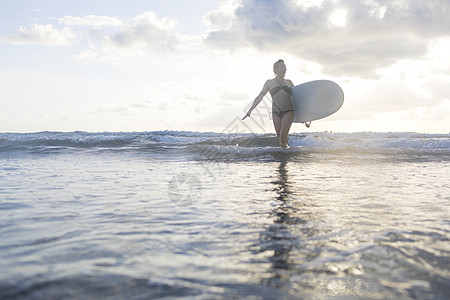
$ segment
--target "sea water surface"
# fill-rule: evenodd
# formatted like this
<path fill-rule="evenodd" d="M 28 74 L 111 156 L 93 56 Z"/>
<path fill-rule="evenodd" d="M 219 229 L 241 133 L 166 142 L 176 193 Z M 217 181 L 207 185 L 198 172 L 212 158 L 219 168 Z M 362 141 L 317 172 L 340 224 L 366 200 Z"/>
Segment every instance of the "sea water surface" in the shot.
<path fill-rule="evenodd" d="M 156 299 L 161 298 L 226 299 L 450 299 L 450 135 L 407 133 L 299 133 L 289 136 L 290 149 L 281 151 L 273 134 L 164 132 L 102 133 L 73 132 L 0 133 L 0 299 Z"/>

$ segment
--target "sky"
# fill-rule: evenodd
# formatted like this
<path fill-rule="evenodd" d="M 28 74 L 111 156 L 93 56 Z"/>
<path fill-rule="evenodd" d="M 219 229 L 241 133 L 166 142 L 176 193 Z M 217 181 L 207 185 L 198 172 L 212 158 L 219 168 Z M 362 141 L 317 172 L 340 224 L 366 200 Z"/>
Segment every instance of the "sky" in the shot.
<path fill-rule="evenodd" d="M 230 127 L 240 131 L 274 132 L 269 116 L 271 99 L 268 94 L 249 120 L 240 121 L 267 79 L 273 78 L 273 63 L 282 58 L 288 67 L 286 77 L 296 84 L 325 78 L 341 85 L 345 95 L 344 105 L 337 113 L 324 119 L 315 121 L 309 129 L 301 124 L 293 124 L 291 132 L 325 131 L 342 132 L 399 132 L 450 133 L 450 127 L 450 0 L 232 0 L 94 0 L 61 1 L 51 0 L 0 0 L 0 132 L 73 131 L 157 131 L 161 130 L 226 132 Z"/>

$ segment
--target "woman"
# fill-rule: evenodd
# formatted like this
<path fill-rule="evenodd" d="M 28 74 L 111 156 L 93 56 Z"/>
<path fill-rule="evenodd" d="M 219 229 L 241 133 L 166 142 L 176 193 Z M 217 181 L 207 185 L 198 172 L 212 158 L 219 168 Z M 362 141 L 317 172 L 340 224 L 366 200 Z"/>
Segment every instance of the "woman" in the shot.
<path fill-rule="evenodd" d="M 288 134 L 294 118 L 294 114 L 292 100 L 292 93 L 291 88 L 294 86 L 291 80 L 285 79 L 284 77 L 286 73 L 286 66 L 283 60 L 279 59 L 273 66 L 273 70 L 276 75 L 275 78 L 266 81 L 262 90 L 255 100 L 247 113 L 242 119 L 249 117 L 252 111 L 261 101 L 266 93 L 270 92 L 272 99 L 272 114 L 274 126 L 281 146 L 283 148 L 288 148 Z"/>

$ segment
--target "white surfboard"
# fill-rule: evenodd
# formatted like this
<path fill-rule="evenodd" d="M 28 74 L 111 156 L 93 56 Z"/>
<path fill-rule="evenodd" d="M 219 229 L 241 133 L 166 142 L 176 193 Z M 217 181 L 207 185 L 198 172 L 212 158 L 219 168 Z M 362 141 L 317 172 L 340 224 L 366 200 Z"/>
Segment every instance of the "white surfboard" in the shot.
<path fill-rule="evenodd" d="M 343 104 L 344 99 L 344 95 L 343 91 L 337 83 L 329 80 L 317 80 L 304 83 L 293 87 L 292 90 L 292 99 L 294 110 L 294 118 L 293 122 L 308 122 L 324 118 L 334 113 L 340 109 Z"/>

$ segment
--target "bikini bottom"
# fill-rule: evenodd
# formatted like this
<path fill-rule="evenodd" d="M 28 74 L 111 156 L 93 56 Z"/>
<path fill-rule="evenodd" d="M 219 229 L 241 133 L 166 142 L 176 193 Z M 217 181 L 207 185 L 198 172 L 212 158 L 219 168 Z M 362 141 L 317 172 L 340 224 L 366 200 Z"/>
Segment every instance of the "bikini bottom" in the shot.
<path fill-rule="evenodd" d="M 287 115 L 287 113 L 292 111 L 293 113 L 293 111 L 291 108 L 290 110 L 276 111 L 272 111 L 272 114 L 275 115 L 276 115 L 281 119 L 283 118 L 286 113 Z"/>

